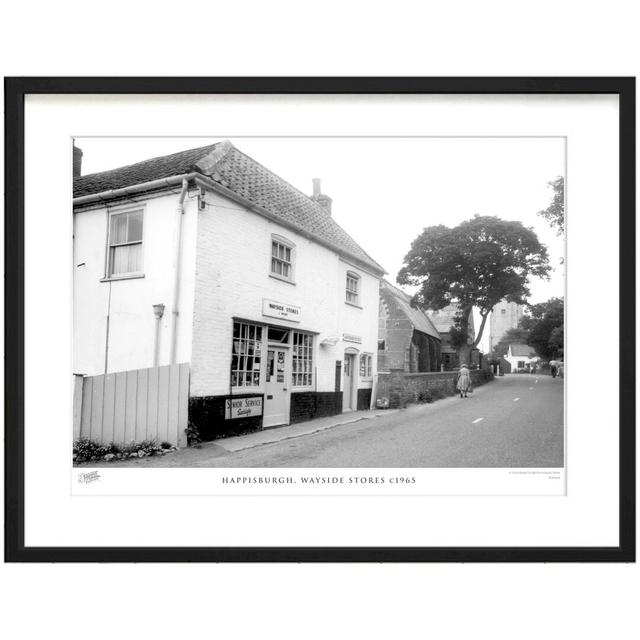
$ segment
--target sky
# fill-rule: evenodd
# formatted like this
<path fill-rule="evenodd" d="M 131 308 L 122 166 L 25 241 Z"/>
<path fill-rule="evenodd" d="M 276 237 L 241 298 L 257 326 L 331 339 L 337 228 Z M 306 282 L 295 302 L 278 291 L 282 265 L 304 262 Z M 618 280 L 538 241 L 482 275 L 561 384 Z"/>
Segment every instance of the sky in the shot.
<path fill-rule="evenodd" d="M 533 229 L 548 249 L 553 270 L 548 281 L 536 279 L 530 283 L 531 303 L 543 302 L 551 297 L 564 295 L 564 272 L 560 261 L 564 255 L 564 241 L 537 212 L 547 207 L 553 194 L 547 182 L 565 174 L 565 139 L 558 137 L 525 138 L 521 137 L 485 138 L 449 137 L 335 138 L 229 137 L 235 146 L 307 194 L 312 192 L 312 178 L 321 178 L 323 191 L 333 199 L 332 216 L 388 273 L 386 278 L 393 283 L 413 240 L 425 227 L 440 224 L 454 226 L 476 214 L 497 216 L 507 220 L 516 220 Z M 147 159 L 217 142 L 225 138 L 77 138 L 76 143 L 83 151 L 82 175 L 115 168 Z M 484 335 L 481 346 L 488 344 Z"/>

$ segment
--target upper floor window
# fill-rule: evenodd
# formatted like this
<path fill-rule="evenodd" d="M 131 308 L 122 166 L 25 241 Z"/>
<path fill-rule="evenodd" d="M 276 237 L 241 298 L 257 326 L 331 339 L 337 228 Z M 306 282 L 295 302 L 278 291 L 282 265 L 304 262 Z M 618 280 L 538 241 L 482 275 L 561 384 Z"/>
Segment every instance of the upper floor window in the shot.
<path fill-rule="evenodd" d="M 110 219 L 108 250 L 108 260 L 107 277 L 136 273 L 140 273 L 142 269 L 142 246 L 143 214 L 142 210 L 111 214 Z"/>
<path fill-rule="evenodd" d="M 347 272 L 346 279 L 346 302 L 351 304 L 358 305 L 359 303 L 359 293 L 360 277 L 356 274 L 352 272 Z"/>
<path fill-rule="evenodd" d="M 295 250 L 293 244 L 283 238 L 276 236 L 272 236 L 271 247 L 271 275 L 284 280 L 293 281 L 293 274 Z"/>

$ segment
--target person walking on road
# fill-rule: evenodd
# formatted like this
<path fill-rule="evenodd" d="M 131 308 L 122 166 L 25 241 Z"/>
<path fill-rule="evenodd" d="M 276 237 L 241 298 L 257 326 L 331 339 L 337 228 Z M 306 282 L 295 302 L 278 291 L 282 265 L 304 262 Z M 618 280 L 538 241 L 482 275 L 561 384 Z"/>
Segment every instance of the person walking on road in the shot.
<path fill-rule="evenodd" d="M 460 393 L 461 398 L 466 398 L 471 385 L 470 371 L 467 365 L 464 362 L 459 369 L 457 383 L 456 387 Z"/>

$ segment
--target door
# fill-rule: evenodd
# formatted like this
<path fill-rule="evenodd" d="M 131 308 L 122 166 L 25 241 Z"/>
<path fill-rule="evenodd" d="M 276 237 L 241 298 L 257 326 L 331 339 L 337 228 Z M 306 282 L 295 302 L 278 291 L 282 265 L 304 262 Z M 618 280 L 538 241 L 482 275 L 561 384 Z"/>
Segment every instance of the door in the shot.
<path fill-rule="evenodd" d="M 289 423 L 289 375 L 287 370 L 288 356 L 287 350 L 283 348 L 272 347 L 267 350 L 267 366 L 265 382 L 265 393 L 263 426 L 267 427 L 280 425 Z"/>
<path fill-rule="evenodd" d="M 353 409 L 353 398 L 354 356 L 353 354 L 345 354 L 344 363 L 343 390 L 343 411 L 349 411 Z"/>

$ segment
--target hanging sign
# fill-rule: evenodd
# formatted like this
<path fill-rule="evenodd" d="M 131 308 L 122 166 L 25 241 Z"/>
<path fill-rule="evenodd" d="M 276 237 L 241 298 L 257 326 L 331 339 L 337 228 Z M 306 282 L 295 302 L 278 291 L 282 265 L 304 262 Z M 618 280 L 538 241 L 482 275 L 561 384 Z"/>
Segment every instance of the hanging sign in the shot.
<path fill-rule="evenodd" d="M 263 407 L 263 401 L 262 397 L 254 397 L 250 398 L 234 398 L 226 399 L 226 419 L 230 419 L 243 418 L 262 415 Z"/>
<path fill-rule="evenodd" d="M 267 316 L 289 320 L 295 322 L 301 322 L 301 307 L 268 299 L 263 299 L 263 315 Z"/>

